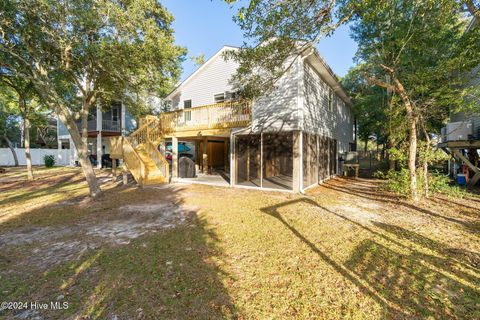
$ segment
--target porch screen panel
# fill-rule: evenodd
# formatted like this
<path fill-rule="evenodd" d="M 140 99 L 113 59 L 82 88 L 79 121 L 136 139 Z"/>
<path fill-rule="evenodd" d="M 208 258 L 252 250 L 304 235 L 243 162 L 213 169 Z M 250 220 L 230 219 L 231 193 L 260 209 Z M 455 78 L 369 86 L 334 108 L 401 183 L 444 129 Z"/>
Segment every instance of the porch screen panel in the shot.
<path fill-rule="evenodd" d="M 318 160 L 319 166 L 318 164 L 319 170 L 319 180 L 323 181 L 327 179 L 329 175 L 329 142 L 327 137 L 323 136 L 319 136 L 319 155 Z"/>
<path fill-rule="evenodd" d="M 303 168 L 303 187 L 305 188 L 318 183 L 318 172 L 319 168 L 318 163 L 317 136 L 312 134 L 303 133 L 303 154 L 302 158 L 303 162 L 302 164 Z"/>
<path fill-rule="evenodd" d="M 331 176 L 335 175 L 337 172 L 337 142 L 335 139 L 329 138 L 328 137 L 329 153 L 329 171 L 328 175 Z"/>
<path fill-rule="evenodd" d="M 291 190 L 293 186 L 292 180 L 293 174 L 293 132 L 284 132 L 282 133 L 263 133 L 263 176 L 262 185 L 264 188 L 283 189 Z"/>
<path fill-rule="evenodd" d="M 249 135 L 237 135 L 235 138 L 235 149 L 236 169 L 235 178 L 236 184 L 255 187 L 260 187 L 260 175 L 261 161 L 260 157 L 261 155 L 260 148 L 261 144 L 260 139 L 261 138 L 259 134 L 253 134 Z"/>

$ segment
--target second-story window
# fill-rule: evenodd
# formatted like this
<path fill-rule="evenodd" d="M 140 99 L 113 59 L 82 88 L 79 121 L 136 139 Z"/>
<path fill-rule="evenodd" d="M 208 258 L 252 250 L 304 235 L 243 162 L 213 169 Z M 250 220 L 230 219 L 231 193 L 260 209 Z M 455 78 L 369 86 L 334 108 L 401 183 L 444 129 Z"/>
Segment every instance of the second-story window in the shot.
<path fill-rule="evenodd" d="M 112 121 L 116 122 L 119 121 L 120 113 L 120 106 L 116 105 L 113 105 L 112 108 Z"/>
<path fill-rule="evenodd" d="M 225 101 L 225 94 L 223 93 L 218 93 L 220 94 L 215 94 L 214 97 L 214 102 L 216 103 L 220 103 Z"/>
<path fill-rule="evenodd" d="M 331 113 L 333 111 L 334 99 L 333 91 L 330 87 L 328 90 L 328 109 Z"/>
<path fill-rule="evenodd" d="M 186 111 L 188 110 L 186 109 L 191 109 L 192 105 L 192 100 L 184 100 L 184 109 L 185 109 L 184 113 L 185 117 L 185 121 L 190 121 L 191 119 L 191 112 L 190 110 Z"/>

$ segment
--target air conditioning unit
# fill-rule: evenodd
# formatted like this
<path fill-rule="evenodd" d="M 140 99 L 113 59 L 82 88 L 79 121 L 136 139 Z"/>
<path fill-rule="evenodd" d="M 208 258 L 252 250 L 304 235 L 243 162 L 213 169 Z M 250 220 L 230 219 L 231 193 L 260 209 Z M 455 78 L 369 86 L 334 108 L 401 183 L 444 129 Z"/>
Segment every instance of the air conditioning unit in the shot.
<path fill-rule="evenodd" d="M 447 137 L 447 141 L 451 141 L 466 140 L 471 139 L 471 138 L 473 134 L 473 124 L 471 120 L 466 120 L 468 121 L 464 121 L 447 123 L 446 132 Z"/>

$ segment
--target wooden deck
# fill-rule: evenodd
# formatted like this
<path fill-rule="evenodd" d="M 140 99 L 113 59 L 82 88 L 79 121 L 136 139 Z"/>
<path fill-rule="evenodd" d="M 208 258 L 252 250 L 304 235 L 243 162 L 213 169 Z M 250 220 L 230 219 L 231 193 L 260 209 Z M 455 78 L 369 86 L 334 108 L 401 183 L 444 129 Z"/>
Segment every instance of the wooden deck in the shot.
<path fill-rule="evenodd" d="M 176 137 L 221 135 L 229 133 L 232 128 L 236 128 L 248 126 L 251 122 L 251 101 L 240 100 L 195 107 L 188 109 L 184 109 L 161 113 L 160 116 L 161 127 L 164 133 L 165 137 L 178 136 Z"/>
<path fill-rule="evenodd" d="M 438 146 L 440 148 L 447 148 L 445 147 L 452 148 L 459 148 L 463 149 L 476 148 L 480 148 L 480 140 L 456 140 L 454 141 L 448 141 L 439 143 Z"/>

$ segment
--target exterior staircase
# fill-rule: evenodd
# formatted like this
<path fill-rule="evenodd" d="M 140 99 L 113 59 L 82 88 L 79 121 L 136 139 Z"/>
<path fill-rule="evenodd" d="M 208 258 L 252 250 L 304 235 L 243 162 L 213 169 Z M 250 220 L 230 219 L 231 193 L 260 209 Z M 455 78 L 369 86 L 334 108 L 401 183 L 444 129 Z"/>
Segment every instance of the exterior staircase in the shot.
<path fill-rule="evenodd" d="M 139 128 L 127 137 L 111 137 L 111 143 L 110 158 L 115 159 L 123 159 L 125 168 L 129 171 L 140 186 L 151 184 L 168 183 L 170 179 L 169 174 L 169 164 L 163 155 L 159 152 L 158 147 L 166 138 L 179 134 L 184 136 L 198 136 L 200 132 L 202 136 L 229 133 L 231 128 L 245 127 L 251 124 L 251 102 L 247 100 L 237 100 L 196 107 L 187 110 L 183 109 L 161 113 L 159 117 L 153 116 L 147 116 L 141 119 Z"/>
<path fill-rule="evenodd" d="M 169 183 L 169 165 L 166 159 L 158 150 L 158 146 L 164 139 L 164 130 L 162 129 L 161 122 L 158 118 L 153 116 L 144 118 L 139 128 L 127 137 L 117 137 L 111 140 L 111 159 L 123 159 L 125 167 L 132 175 L 135 180 L 140 186 L 165 183 Z"/>

